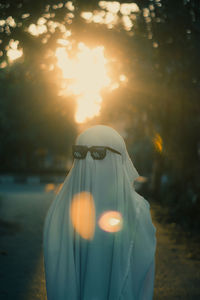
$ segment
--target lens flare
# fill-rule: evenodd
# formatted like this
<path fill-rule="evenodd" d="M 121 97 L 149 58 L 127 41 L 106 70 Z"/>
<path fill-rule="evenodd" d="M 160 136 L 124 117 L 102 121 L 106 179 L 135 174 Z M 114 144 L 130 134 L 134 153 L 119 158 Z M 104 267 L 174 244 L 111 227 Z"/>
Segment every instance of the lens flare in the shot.
<path fill-rule="evenodd" d="M 7 48 L 7 52 L 8 60 L 11 62 L 19 58 L 23 55 L 23 50 L 18 48 L 19 42 L 19 41 L 11 39 Z"/>
<path fill-rule="evenodd" d="M 83 238 L 89 240 L 93 238 L 95 230 L 95 207 L 93 198 L 91 194 L 92 193 L 86 192 L 85 191 L 75 195 L 72 200 L 70 211 L 71 220 L 74 228 L 79 235 Z"/>
<path fill-rule="evenodd" d="M 108 211 L 104 213 L 103 213 L 99 219 L 98 223 L 100 228 L 104 230 L 105 231 L 112 233 L 120 231 L 122 227 L 122 214 L 117 211 Z"/>

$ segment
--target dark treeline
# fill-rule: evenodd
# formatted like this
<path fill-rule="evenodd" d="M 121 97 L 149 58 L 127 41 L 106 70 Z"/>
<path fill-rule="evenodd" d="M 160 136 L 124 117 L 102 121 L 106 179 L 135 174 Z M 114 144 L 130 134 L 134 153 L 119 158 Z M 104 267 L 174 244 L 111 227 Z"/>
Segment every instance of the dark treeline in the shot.
<path fill-rule="evenodd" d="M 0 1 L 0 20 L 7 20 L 11 15 L 17 26 L 10 26 L 8 20 L 1 28 L 1 62 L 8 65 L 0 71 L 1 81 L 0 123 L 1 131 L 1 170 L 9 170 L 15 165 L 17 169 L 40 165 L 38 154 L 49 152 L 55 155 L 65 155 L 69 150 L 76 133 L 76 126 L 73 120 L 75 106 L 72 97 L 58 96 L 61 78 L 58 68 L 51 69 L 51 65 L 55 63 L 55 58 L 48 54 L 54 52 L 58 46 L 57 40 L 63 37 L 63 26 L 73 34 L 67 38 L 73 42 L 72 53 L 76 51 L 77 44 L 80 40 L 91 46 L 104 45 L 106 57 L 114 56 L 118 60 L 110 63 L 110 73 L 114 77 L 121 73 L 125 74 L 128 79 L 116 90 L 109 92 L 105 89 L 102 95 L 104 99 L 100 116 L 90 123 L 100 122 L 125 129 L 128 147 L 139 173 L 149 178 L 146 192 L 169 208 L 169 220 L 181 223 L 186 228 L 199 229 L 200 201 L 200 184 L 199 180 L 200 164 L 200 106 L 199 102 L 200 82 L 199 56 L 200 50 L 200 1 L 190 0 L 146 0 L 135 1 L 139 10 L 131 14 L 133 26 L 126 29 L 121 21 L 109 28 L 104 24 L 86 21 L 80 16 L 83 11 L 97 12 L 99 10 L 107 10 L 98 5 L 98 1 L 86 1 L 78 0 L 70 2 L 62 1 L 33 1 L 24 1 Z M 53 32 L 49 27 L 41 34 L 34 36 L 26 31 L 30 24 L 36 24 L 41 16 L 52 22 L 59 22 L 62 26 L 57 26 Z M 9 63 L 7 52 L 10 39 L 19 40 L 19 47 L 23 48 L 23 57 L 13 64 Z M 118 12 L 118 17 L 122 19 L 122 13 Z M 131 1 L 118 1 L 123 4 Z"/>
<path fill-rule="evenodd" d="M 64 156 L 69 153 L 69 149 L 76 133 L 76 128 L 73 120 L 74 106 L 69 98 L 67 105 L 64 98 L 57 96 L 58 89 L 53 79 L 43 72 L 34 69 L 30 70 L 24 63 L 18 65 L 14 65 L 2 71 L 0 83 L 1 95 L 0 109 L 1 117 L 0 121 L 1 135 L 1 149 L 0 147 L 1 163 L 0 170 L 4 172 L 23 171 L 33 171 L 40 170 L 45 157 Z"/>

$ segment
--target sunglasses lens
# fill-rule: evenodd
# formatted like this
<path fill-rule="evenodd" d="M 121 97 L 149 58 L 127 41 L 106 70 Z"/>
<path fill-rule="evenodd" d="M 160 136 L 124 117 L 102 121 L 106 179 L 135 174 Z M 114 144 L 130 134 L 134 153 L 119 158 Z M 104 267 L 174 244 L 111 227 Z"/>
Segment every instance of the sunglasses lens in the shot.
<path fill-rule="evenodd" d="M 91 149 L 91 155 L 93 158 L 94 159 L 100 160 L 105 158 L 106 154 L 106 148 L 102 147 L 95 147 Z"/>
<path fill-rule="evenodd" d="M 77 159 L 81 159 L 85 158 L 85 157 L 87 153 L 87 147 L 81 146 L 73 146 L 72 150 L 73 154 L 73 157 Z"/>

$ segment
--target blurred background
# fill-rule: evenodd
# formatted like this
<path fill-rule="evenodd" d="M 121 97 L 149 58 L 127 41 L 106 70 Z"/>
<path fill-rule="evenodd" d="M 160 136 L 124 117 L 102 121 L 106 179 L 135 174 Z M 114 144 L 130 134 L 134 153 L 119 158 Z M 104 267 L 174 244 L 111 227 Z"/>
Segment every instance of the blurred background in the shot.
<path fill-rule="evenodd" d="M 179 224 L 180 228 L 192 235 L 199 236 L 200 221 L 200 105 L 199 101 L 200 89 L 200 2 L 196 0 L 156 0 L 116 1 L 76 0 L 72 1 L 40 0 L 1 0 L 0 5 L 0 175 L 2 193 L 27 193 L 26 183 L 46 183 L 45 192 L 55 191 L 55 184 L 61 184 L 72 164 L 71 147 L 78 133 L 90 126 L 97 124 L 104 124 L 115 128 L 125 139 L 128 150 L 136 168 L 141 176 L 136 184 L 140 193 L 150 200 L 160 205 L 160 218 L 172 224 Z M 2 219 L 1 224 L 5 227 L 15 228 Z M 4 292 L 5 299 L 12 299 Z M 2 203 L 2 213 L 6 211 Z M 36 192 L 41 193 L 40 186 Z M 2 250 L 3 255 L 8 252 Z M 15 184 L 21 184 L 21 188 Z"/>
<path fill-rule="evenodd" d="M 125 139 L 131 156 L 139 173 L 148 178 L 148 188 L 153 197 L 171 206 L 171 212 L 183 222 L 195 228 L 199 225 L 200 206 L 199 202 L 200 140 L 200 106 L 199 102 L 200 82 L 200 67 L 199 63 L 200 43 L 200 2 L 193 0 L 137 1 L 129 3 L 108 1 L 15 1 L 6 1 L 0 3 L 0 59 L 0 91 L 1 95 L 0 108 L 0 149 L 1 161 L 0 168 L 1 174 L 65 174 L 71 166 L 71 145 L 80 131 L 94 124 L 105 124 L 113 127 L 120 132 Z"/>

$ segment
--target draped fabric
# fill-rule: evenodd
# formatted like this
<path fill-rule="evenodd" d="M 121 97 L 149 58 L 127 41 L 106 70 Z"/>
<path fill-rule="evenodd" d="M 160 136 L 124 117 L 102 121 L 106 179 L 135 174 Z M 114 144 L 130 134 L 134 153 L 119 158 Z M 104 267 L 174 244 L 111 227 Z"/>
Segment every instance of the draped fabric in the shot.
<path fill-rule="evenodd" d="M 78 136 L 76 145 L 99 146 L 107 146 L 119 151 L 121 155 L 112 152 L 108 150 L 106 156 L 103 160 L 94 160 L 88 151 L 86 158 L 81 160 L 75 159 L 72 167 L 63 184 L 62 188 L 53 201 L 48 211 L 45 219 L 43 245 L 47 294 L 48 300 L 138 300 L 143 299 L 148 300 L 153 298 L 156 239 L 155 234 L 156 230 L 152 222 L 148 202 L 133 189 L 133 181 L 139 176 L 128 154 L 123 138 L 112 128 L 102 125 L 97 125 L 88 129 Z"/>

